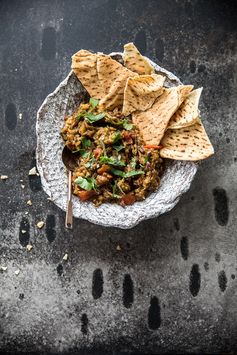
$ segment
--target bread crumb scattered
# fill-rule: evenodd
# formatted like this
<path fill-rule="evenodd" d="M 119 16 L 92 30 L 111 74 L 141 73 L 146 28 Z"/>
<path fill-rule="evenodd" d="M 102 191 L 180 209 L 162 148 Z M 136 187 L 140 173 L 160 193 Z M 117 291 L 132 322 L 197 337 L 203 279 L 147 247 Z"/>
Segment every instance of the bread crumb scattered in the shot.
<path fill-rule="evenodd" d="M 33 247 L 32 245 L 28 244 L 26 247 L 27 252 L 28 251 L 31 251 Z"/>
<path fill-rule="evenodd" d="M 15 275 L 19 275 L 20 271 L 18 268 L 15 272 Z"/>
<path fill-rule="evenodd" d="M 0 266 L 0 272 L 3 272 L 7 270 L 7 266 Z"/>
<path fill-rule="evenodd" d="M 19 118 L 21 121 L 22 117 L 22 113 L 19 113 Z"/>
<path fill-rule="evenodd" d="M 29 175 L 31 176 L 35 175 L 39 176 L 38 171 L 37 173 L 36 167 L 33 167 L 33 168 L 29 170 Z"/>
<path fill-rule="evenodd" d="M 21 188 L 24 189 L 25 187 L 25 185 L 21 184 Z"/>
<path fill-rule="evenodd" d="M 21 230 L 21 233 L 24 234 L 28 231 L 25 230 Z"/>
<path fill-rule="evenodd" d="M 20 178 L 20 182 L 23 182 L 22 178 L 21 180 Z"/>
<path fill-rule="evenodd" d="M 65 261 L 69 260 L 68 259 L 68 254 L 66 253 L 63 257 L 62 259 Z"/>
<path fill-rule="evenodd" d="M 7 180 L 9 177 L 6 175 L 1 175 L 0 178 L 2 180 Z"/>
<path fill-rule="evenodd" d="M 120 245 L 117 245 L 116 249 L 117 251 L 121 251 L 122 250 Z"/>
<path fill-rule="evenodd" d="M 26 210 L 25 215 L 28 215 L 30 213 L 27 211 Z"/>
<path fill-rule="evenodd" d="M 39 229 L 43 228 L 44 224 L 45 224 L 44 221 L 39 221 L 36 225 Z"/>
<path fill-rule="evenodd" d="M 33 201 L 29 200 L 27 201 L 27 205 L 32 206 L 32 202 Z"/>

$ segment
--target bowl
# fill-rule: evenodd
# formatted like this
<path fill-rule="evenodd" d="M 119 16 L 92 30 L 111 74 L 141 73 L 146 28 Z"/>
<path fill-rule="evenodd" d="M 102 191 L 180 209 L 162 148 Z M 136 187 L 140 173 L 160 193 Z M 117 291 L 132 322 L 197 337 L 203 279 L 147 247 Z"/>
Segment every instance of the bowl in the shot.
<path fill-rule="evenodd" d="M 53 202 L 60 208 L 65 211 L 67 199 L 67 179 L 66 172 L 61 157 L 63 146 L 63 141 L 60 135 L 60 130 L 64 123 L 64 116 L 72 113 L 85 97 L 87 94 L 82 85 L 73 72 L 71 71 L 67 77 L 61 82 L 54 92 L 48 95 L 39 109 L 37 113 L 36 131 L 37 137 L 37 145 L 36 154 L 37 166 L 41 179 L 43 188 Z M 125 207 L 115 204 L 103 204 L 97 208 L 90 202 L 81 202 L 78 197 L 73 196 L 73 216 L 87 220 L 93 223 L 105 226 L 126 229 L 133 227 L 143 220 L 156 217 L 171 210 L 178 202 L 182 194 L 188 190 L 197 170 L 197 163 L 194 162 L 170 160 L 166 159 L 165 170 L 162 176 L 159 189 L 144 200 Z M 151 61 L 150 62 L 154 67 L 156 72 L 165 76 L 165 86 L 169 87 L 180 85 L 181 81 L 173 74 Z M 111 53 L 110 56 L 119 61 L 121 60 L 121 53 Z"/>

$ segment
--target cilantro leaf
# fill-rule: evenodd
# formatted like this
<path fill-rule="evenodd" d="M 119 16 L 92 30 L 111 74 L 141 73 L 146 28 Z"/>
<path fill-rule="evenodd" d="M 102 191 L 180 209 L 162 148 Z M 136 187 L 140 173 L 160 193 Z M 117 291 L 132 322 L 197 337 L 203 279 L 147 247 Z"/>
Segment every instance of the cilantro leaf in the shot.
<path fill-rule="evenodd" d="M 112 168 L 110 171 L 115 175 L 119 176 L 124 177 L 124 172 L 123 171 Z"/>
<path fill-rule="evenodd" d="M 79 122 L 80 118 L 84 117 L 86 113 L 87 112 L 83 112 L 79 113 L 79 114 L 76 118 Z"/>
<path fill-rule="evenodd" d="M 123 127 L 125 130 L 129 130 L 128 131 L 133 129 L 134 125 L 131 123 L 129 123 L 127 118 L 126 117 L 123 121 Z"/>
<path fill-rule="evenodd" d="M 123 148 L 124 150 L 124 146 L 122 145 L 113 145 L 113 148 L 118 152 L 122 150 Z"/>
<path fill-rule="evenodd" d="M 128 172 L 124 172 L 120 170 L 115 169 L 111 169 L 111 172 L 115 175 L 116 175 L 120 176 L 124 178 L 128 178 L 134 176 L 142 174 L 143 174 L 145 173 L 141 170 L 133 170 Z"/>
<path fill-rule="evenodd" d="M 91 146 L 91 140 L 89 139 L 87 139 L 84 137 L 83 136 L 81 142 L 84 149 L 85 149 Z"/>
<path fill-rule="evenodd" d="M 84 117 L 86 118 L 84 119 L 90 123 L 92 123 L 96 122 L 101 119 L 105 117 L 105 113 L 100 113 L 96 115 L 95 115 L 92 113 L 87 112 Z"/>
<path fill-rule="evenodd" d="M 96 180 L 93 178 L 84 178 L 80 176 L 74 181 L 74 182 L 83 189 L 89 191 L 93 189 L 96 189 Z"/>
<path fill-rule="evenodd" d="M 110 164 L 108 165 L 121 166 L 125 166 L 125 163 L 124 162 L 112 157 L 105 156 L 101 156 L 100 159 L 100 163 L 104 164 L 105 163 Z"/>
<path fill-rule="evenodd" d="M 120 131 L 116 131 L 118 132 L 115 132 L 113 140 L 113 144 L 117 142 L 119 142 L 117 141 L 121 139 L 121 135 Z"/>
<path fill-rule="evenodd" d="M 89 103 L 92 108 L 95 108 L 98 104 L 99 102 L 100 101 L 94 98 L 90 98 Z"/>
<path fill-rule="evenodd" d="M 124 175 L 125 178 L 127 178 L 138 175 L 143 174 L 145 173 L 141 170 L 134 170 L 132 171 L 126 172 Z"/>

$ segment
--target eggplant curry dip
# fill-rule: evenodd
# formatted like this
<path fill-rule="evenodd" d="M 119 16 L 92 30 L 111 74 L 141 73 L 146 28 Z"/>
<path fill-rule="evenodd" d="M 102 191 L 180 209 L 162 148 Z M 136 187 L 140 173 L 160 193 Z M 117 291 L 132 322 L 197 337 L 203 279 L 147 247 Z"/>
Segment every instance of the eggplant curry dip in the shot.
<path fill-rule="evenodd" d="M 156 73 L 148 59 L 142 56 L 133 43 L 125 44 L 121 63 L 102 53 L 92 53 L 86 50 L 81 50 L 72 57 L 72 69 L 90 96 L 89 102 L 82 102 L 71 116 L 66 116 L 61 135 L 66 146 L 75 154 L 76 166 L 73 172 L 72 183 L 72 192 L 82 201 L 90 201 L 98 206 L 105 202 L 116 203 L 125 206 L 144 199 L 159 188 L 161 175 L 165 168 L 165 159 L 188 160 L 196 161 L 204 159 L 215 153 L 200 119 L 200 113 L 198 107 L 202 88 L 194 90 L 192 85 L 181 85 L 169 88 L 165 86 L 165 77 Z"/>

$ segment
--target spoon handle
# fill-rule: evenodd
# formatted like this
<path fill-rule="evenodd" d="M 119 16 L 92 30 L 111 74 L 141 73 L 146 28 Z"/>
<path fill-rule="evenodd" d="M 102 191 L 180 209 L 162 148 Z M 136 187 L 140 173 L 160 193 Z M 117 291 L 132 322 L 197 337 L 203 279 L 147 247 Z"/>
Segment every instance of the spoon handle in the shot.
<path fill-rule="evenodd" d="M 65 223 L 65 227 L 69 229 L 72 229 L 73 220 L 72 205 L 72 171 L 69 170 L 68 173 L 68 192 L 67 203 L 66 218 Z"/>

